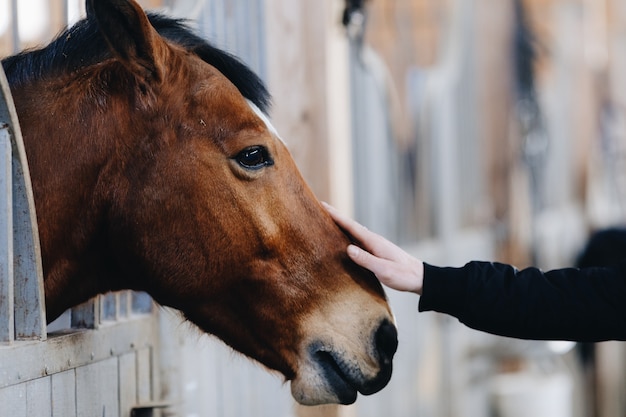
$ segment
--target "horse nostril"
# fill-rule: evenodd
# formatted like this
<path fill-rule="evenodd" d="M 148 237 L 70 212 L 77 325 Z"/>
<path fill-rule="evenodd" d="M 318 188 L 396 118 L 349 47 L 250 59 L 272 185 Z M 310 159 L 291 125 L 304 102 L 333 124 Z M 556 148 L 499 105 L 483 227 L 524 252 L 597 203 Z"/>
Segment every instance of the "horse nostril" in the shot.
<path fill-rule="evenodd" d="M 376 377 L 364 383 L 359 390 L 363 395 L 369 395 L 379 391 L 387 384 L 391 377 L 392 371 L 392 359 L 396 351 L 398 344 L 396 327 L 388 320 L 384 320 L 374 334 L 374 343 L 378 358 L 380 369 Z"/>
<path fill-rule="evenodd" d="M 396 327 L 388 320 L 384 320 L 375 333 L 375 344 L 378 352 L 381 365 L 389 365 L 397 349 L 398 344 Z"/>

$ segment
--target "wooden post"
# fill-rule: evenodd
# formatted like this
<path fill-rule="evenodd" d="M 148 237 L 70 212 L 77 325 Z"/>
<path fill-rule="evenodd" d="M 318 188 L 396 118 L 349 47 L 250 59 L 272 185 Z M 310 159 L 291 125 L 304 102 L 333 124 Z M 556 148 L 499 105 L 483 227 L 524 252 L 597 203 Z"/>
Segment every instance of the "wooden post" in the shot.
<path fill-rule="evenodd" d="M 13 23 L 11 18 L 12 14 L 11 2 L 0 2 L 0 57 L 5 57 L 13 52 L 13 34 L 12 27 Z"/>
<path fill-rule="evenodd" d="M 272 119 L 280 134 L 286 142 L 304 177 L 319 198 L 349 210 L 351 205 L 350 124 L 347 41 L 340 24 L 342 0 L 325 0 L 318 2 L 295 2 L 291 0 L 266 0 L 266 10 L 268 83 L 274 99 Z"/>
<path fill-rule="evenodd" d="M 14 297 L 14 321 L 15 339 L 33 339 L 46 339 L 46 326 L 43 285 L 43 276 L 37 223 L 34 204 L 34 199 L 22 136 L 17 116 L 4 71 L 0 67 L 0 126 L 8 126 L 9 136 L 11 140 L 12 191 L 12 237 Z"/>
<path fill-rule="evenodd" d="M 14 340 L 14 304 L 13 289 L 14 285 L 13 276 L 13 235 L 12 231 L 13 227 L 12 215 L 12 189 L 11 146 L 8 125 L 4 126 L 0 125 L 0 343 L 9 343 Z"/>

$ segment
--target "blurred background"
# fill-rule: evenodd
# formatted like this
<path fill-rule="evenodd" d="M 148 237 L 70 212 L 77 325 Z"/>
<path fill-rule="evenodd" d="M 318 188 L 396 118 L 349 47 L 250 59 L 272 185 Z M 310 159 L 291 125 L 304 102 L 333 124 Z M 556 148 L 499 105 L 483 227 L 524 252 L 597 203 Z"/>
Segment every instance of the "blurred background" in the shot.
<path fill-rule="evenodd" d="M 460 265 L 472 259 L 497 260 L 523 267 L 533 265 L 547 269 L 574 265 L 592 232 L 626 223 L 626 3 L 620 0 L 272 0 L 141 0 L 142 6 L 186 18 L 209 40 L 239 56 L 267 82 L 275 100 L 271 117 L 315 193 L 430 264 Z M 162 311 L 161 397 L 173 400 L 179 416 L 322 416 L 326 417 L 483 416 L 615 417 L 626 415 L 626 351 L 621 343 L 582 344 L 522 341 L 493 336 L 465 328 L 452 318 L 433 313 L 417 314 L 417 296 L 389 293 L 401 333 L 392 383 L 382 392 L 348 407 L 295 407 L 283 381 L 229 351 L 219 343 L 180 324 L 175 312 Z M 0 57 L 47 42 L 65 26 L 84 15 L 84 4 L 77 0 L 0 0 Z"/>

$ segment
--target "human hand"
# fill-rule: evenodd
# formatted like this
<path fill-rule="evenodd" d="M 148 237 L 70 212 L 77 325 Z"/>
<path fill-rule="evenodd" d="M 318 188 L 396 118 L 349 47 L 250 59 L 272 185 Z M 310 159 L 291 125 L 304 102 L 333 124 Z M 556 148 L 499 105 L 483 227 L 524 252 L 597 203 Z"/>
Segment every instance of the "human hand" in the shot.
<path fill-rule="evenodd" d="M 348 246 L 347 253 L 354 262 L 373 272 L 380 281 L 385 285 L 396 290 L 416 293 L 421 295 L 423 283 L 423 273 L 424 269 L 423 262 L 415 258 L 385 238 L 373 232 L 326 203 L 322 203 L 336 223 L 359 243 L 363 248 L 353 245 Z"/>

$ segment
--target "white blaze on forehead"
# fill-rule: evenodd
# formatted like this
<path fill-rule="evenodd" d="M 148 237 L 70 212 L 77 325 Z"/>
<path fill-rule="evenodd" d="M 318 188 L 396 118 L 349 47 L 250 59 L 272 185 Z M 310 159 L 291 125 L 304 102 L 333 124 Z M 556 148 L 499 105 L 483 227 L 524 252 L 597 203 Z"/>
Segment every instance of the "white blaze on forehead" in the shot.
<path fill-rule="evenodd" d="M 272 124 L 267 115 L 260 110 L 253 102 L 247 99 L 246 100 L 249 106 L 258 117 L 263 121 L 267 128 L 270 132 L 284 143 L 284 141 L 280 135 L 278 133 L 276 129 Z"/>

